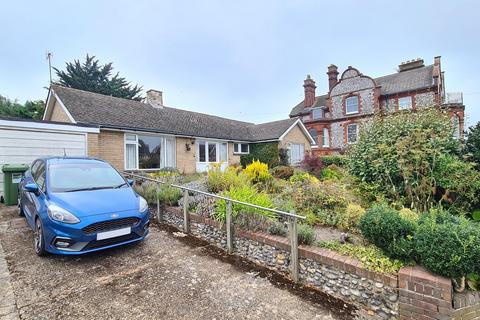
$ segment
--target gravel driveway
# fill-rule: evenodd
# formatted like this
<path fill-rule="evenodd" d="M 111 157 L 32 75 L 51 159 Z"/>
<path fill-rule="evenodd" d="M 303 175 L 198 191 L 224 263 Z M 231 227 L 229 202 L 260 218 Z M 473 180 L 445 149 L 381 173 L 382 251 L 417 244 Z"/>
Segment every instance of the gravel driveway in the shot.
<path fill-rule="evenodd" d="M 0 206 L 0 223 L 4 226 L 0 230 L 0 243 L 4 250 L 10 274 L 10 281 L 15 297 L 17 310 L 21 319 L 233 319 L 339 319 L 348 317 L 328 310 L 322 304 L 321 298 L 302 297 L 270 277 L 263 277 L 260 272 L 230 263 L 225 257 L 215 256 L 215 250 L 190 238 L 176 237 L 168 227 L 152 226 L 151 235 L 146 242 L 78 257 L 49 256 L 45 258 L 35 257 L 32 247 L 32 233 L 12 209 Z"/>

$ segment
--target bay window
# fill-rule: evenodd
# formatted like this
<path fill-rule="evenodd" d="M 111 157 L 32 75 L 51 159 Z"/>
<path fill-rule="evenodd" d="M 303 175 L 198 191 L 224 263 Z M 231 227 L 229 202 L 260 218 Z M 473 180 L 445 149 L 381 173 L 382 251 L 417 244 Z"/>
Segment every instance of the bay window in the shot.
<path fill-rule="evenodd" d="M 125 134 L 125 170 L 138 170 L 160 169 L 170 167 L 175 168 L 175 138 L 155 135 L 147 135 Z"/>

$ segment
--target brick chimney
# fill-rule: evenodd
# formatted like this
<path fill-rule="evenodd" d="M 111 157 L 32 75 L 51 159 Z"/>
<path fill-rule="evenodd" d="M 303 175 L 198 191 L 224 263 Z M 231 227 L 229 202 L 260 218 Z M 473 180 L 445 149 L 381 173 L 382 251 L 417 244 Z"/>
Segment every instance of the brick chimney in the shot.
<path fill-rule="evenodd" d="M 314 104 L 315 100 L 315 88 L 316 90 L 315 81 L 311 79 L 310 75 L 307 75 L 306 79 L 304 81 L 304 86 L 303 84 L 305 97 L 304 100 L 304 108 L 309 108 Z"/>
<path fill-rule="evenodd" d="M 146 100 L 148 104 L 155 108 L 163 108 L 163 95 L 162 91 L 154 90 L 155 89 L 151 89 L 147 91 L 147 95 Z"/>
<path fill-rule="evenodd" d="M 423 67 L 424 67 L 424 60 L 420 58 L 416 58 L 418 59 L 409 60 L 405 62 L 403 62 L 398 66 L 399 68 L 399 72 L 401 72 L 418 68 Z"/>
<path fill-rule="evenodd" d="M 337 84 L 338 80 L 338 74 L 339 74 L 337 66 L 333 64 L 332 63 L 329 67 L 328 65 L 328 72 L 327 72 L 329 83 L 329 91 Z"/>

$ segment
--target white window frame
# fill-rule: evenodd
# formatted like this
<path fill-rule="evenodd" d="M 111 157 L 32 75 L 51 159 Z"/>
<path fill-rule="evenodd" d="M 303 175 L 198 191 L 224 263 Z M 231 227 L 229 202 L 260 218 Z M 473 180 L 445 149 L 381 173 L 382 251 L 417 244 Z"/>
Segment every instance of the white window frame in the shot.
<path fill-rule="evenodd" d="M 405 110 L 412 109 L 413 105 L 413 101 L 412 96 L 408 96 L 404 97 L 398 98 L 398 110 Z M 402 101 L 406 103 L 408 98 L 408 106 L 402 107 Z"/>
<path fill-rule="evenodd" d="M 176 155 L 176 140 L 175 136 L 160 135 L 148 133 L 127 133 L 127 131 L 124 135 L 124 166 L 125 170 L 129 170 L 152 171 L 158 171 L 163 168 L 159 168 L 139 169 L 139 150 L 138 136 L 150 136 L 157 137 L 165 139 L 163 143 L 164 147 L 164 156 L 166 160 L 166 154 L 167 150 L 166 145 L 166 138 L 173 138 L 174 144 L 173 143 L 174 149 L 174 168 L 178 167 L 176 161 L 177 160 Z M 126 154 L 127 150 L 127 144 L 136 145 L 136 157 L 135 161 L 136 163 L 135 168 L 127 168 L 127 159 Z M 127 136 L 135 136 L 135 141 L 131 140 L 127 140 Z M 160 156 L 159 154 L 159 159 L 161 164 Z"/>
<path fill-rule="evenodd" d="M 249 154 L 249 144 L 247 143 L 243 143 L 235 142 L 234 145 L 233 150 L 233 154 Z M 242 152 L 241 150 L 241 146 L 242 144 L 246 144 L 247 146 L 247 152 Z M 238 151 L 235 151 L 236 148 L 238 148 Z M 228 149 L 228 144 L 227 147 Z"/>
<path fill-rule="evenodd" d="M 220 163 L 220 145 L 225 144 L 226 144 L 226 161 L 222 163 L 224 163 L 228 164 L 229 153 L 229 149 L 228 142 L 224 141 L 225 142 L 219 141 L 214 141 L 202 139 L 198 139 L 196 142 L 196 162 L 204 164 L 203 163 L 207 164 L 214 163 Z M 210 161 L 208 153 L 208 145 L 216 145 L 216 157 L 215 161 Z M 200 160 L 200 147 L 199 149 L 200 142 L 205 142 L 205 162 L 198 161 Z"/>
<path fill-rule="evenodd" d="M 323 111 L 321 107 L 317 107 L 312 109 L 311 116 L 312 120 L 324 119 L 323 118 Z M 320 116 L 319 117 L 315 117 L 314 114 L 315 111 L 319 111 L 320 112 Z"/>
<path fill-rule="evenodd" d="M 330 145 L 329 129 L 327 128 L 323 128 L 322 133 L 322 143 L 323 147 L 330 147 Z"/>
<path fill-rule="evenodd" d="M 345 99 L 345 112 L 348 116 L 350 114 L 355 114 L 359 113 L 359 111 L 360 99 L 358 95 L 352 95 L 354 96 L 350 96 Z M 348 111 L 348 100 L 350 99 L 356 99 L 357 103 L 356 111 Z"/>
<path fill-rule="evenodd" d="M 297 165 L 301 163 L 305 158 L 305 145 L 300 143 L 289 143 L 288 146 L 288 154 L 289 158 L 288 160 L 290 165 Z M 303 148 L 303 155 L 302 155 L 300 160 L 296 162 L 293 162 L 292 155 L 292 147 L 294 146 L 298 146 L 302 148 Z"/>
<path fill-rule="evenodd" d="M 354 123 L 352 124 L 347 125 L 347 133 L 346 131 L 347 137 L 347 144 L 354 144 L 358 142 L 359 134 L 359 128 L 358 124 Z M 354 141 L 350 141 L 349 136 L 349 130 L 348 130 L 350 126 L 355 126 L 356 128 L 356 140 Z"/>

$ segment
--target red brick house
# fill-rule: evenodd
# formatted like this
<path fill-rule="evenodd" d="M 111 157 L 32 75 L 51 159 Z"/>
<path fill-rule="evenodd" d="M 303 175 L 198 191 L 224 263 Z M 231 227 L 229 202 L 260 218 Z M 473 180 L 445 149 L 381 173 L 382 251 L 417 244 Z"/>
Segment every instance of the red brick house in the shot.
<path fill-rule="evenodd" d="M 300 117 L 317 143 L 317 148 L 312 149 L 315 153 L 321 155 L 342 152 L 348 145 L 357 141 L 361 125 L 375 114 L 381 112 L 395 112 L 406 109 L 414 109 L 424 106 L 434 105 L 447 108 L 455 129 L 454 135 L 458 138 L 463 138 L 464 121 L 464 107 L 461 93 L 453 94 L 445 94 L 445 86 L 444 73 L 441 68 L 441 63 L 439 55 L 432 65 L 425 65 L 423 58 L 400 63 L 397 73 L 375 78 L 363 74 L 357 69 L 350 66 L 338 77 L 339 73 L 337 67 L 333 64 L 328 67 L 328 92 L 317 97 L 315 81 L 308 75 L 304 82 L 304 88 L 305 98 L 291 110 L 290 117 Z"/>

